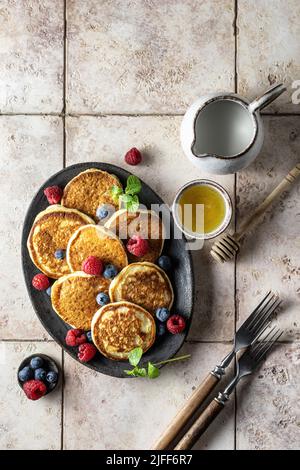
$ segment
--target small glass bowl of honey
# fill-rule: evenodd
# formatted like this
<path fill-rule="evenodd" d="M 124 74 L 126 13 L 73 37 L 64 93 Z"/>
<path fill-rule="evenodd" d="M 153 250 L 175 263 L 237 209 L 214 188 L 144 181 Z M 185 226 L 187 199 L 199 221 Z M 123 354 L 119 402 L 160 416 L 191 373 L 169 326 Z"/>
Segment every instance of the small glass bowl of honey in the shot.
<path fill-rule="evenodd" d="M 207 240 L 219 236 L 228 226 L 232 217 L 232 203 L 229 195 L 225 189 L 220 185 L 213 181 L 205 179 L 198 179 L 190 182 L 180 188 L 175 197 L 172 210 L 175 222 L 178 227 L 183 233 L 189 237 Z"/>

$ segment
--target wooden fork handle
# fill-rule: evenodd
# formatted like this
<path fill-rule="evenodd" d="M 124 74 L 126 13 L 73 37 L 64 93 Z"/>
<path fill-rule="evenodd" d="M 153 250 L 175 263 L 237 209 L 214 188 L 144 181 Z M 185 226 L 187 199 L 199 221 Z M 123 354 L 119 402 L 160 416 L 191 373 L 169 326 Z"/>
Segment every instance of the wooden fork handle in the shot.
<path fill-rule="evenodd" d="M 185 425 L 195 412 L 201 405 L 215 387 L 219 380 L 216 376 L 211 373 L 210 372 L 204 380 L 196 389 L 190 397 L 171 422 L 165 432 L 161 436 L 154 446 L 152 450 L 163 450 L 168 449 L 171 443 L 178 435 Z"/>
<path fill-rule="evenodd" d="M 186 433 L 182 438 L 174 449 L 175 450 L 190 450 L 200 437 L 202 435 L 224 407 L 217 399 L 213 399 L 211 402 Z"/>

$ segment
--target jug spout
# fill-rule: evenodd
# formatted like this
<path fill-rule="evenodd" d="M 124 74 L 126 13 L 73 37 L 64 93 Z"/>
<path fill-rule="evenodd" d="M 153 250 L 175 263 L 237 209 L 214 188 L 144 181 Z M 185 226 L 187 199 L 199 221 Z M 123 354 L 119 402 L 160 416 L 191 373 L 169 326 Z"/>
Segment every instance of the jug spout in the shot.
<path fill-rule="evenodd" d="M 286 87 L 282 84 L 278 84 L 273 86 L 269 89 L 261 96 L 257 98 L 252 102 L 250 103 L 249 107 L 249 111 L 253 113 L 264 108 L 274 101 L 277 98 L 285 91 L 286 91 Z"/>
<path fill-rule="evenodd" d="M 194 156 L 198 158 L 201 158 L 211 156 L 211 154 L 203 152 L 204 151 L 198 149 L 196 141 L 196 136 L 195 134 L 194 140 L 191 146 L 191 150 Z"/>

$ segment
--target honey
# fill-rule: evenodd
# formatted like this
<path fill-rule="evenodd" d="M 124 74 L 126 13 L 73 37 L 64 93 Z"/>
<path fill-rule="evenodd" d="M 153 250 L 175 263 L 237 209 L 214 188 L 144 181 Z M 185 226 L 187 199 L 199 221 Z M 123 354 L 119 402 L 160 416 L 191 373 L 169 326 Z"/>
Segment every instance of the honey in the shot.
<path fill-rule="evenodd" d="M 212 186 L 203 184 L 204 185 L 193 185 L 186 188 L 183 192 L 178 202 L 180 207 L 179 214 L 179 218 L 182 225 L 186 230 L 199 234 L 207 234 L 216 231 L 221 226 L 224 221 L 226 213 L 226 204 L 224 198 L 220 192 Z"/>

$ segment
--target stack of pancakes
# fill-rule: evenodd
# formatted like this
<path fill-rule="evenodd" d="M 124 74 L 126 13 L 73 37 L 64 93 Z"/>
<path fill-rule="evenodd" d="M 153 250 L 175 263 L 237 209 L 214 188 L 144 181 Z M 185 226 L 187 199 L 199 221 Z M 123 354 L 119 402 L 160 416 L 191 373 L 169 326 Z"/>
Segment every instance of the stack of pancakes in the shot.
<path fill-rule="evenodd" d="M 156 308 L 172 306 L 174 296 L 171 284 L 166 274 L 154 263 L 161 254 L 164 242 L 163 225 L 161 220 L 155 212 L 143 210 L 133 213 L 120 209 L 112 198 L 110 190 L 113 185 L 122 187 L 117 177 L 104 171 L 92 168 L 79 174 L 65 186 L 61 203 L 50 206 L 36 217 L 30 232 L 27 243 L 30 256 L 37 268 L 49 277 L 55 279 L 51 289 L 51 298 L 53 309 L 71 327 L 82 329 L 86 331 L 91 330 L 94 343 L 101 353 L 106 357 L 117 360 L 126 360 L 131 350 L 139 346 L 145 351 L 150 348 L 155 340 L 156 330 L 154 318 Z M 89 256 L 95 256 L 101 259 L 104 264 L 113 264 L 118 270 L 118 274 L 112 281 L 100 276 L 92 276 L 81 271 L 82 262 Z M 125 246 L 127 240 L 136 234 L 148 239 L 149 249 L 145 256 L 138 258 L 128 253 Z M 97 208 L 104 204 L 110 204 L 116 211 L 104 225 L 100 225 L 96 215 Z M 95 298 L 100 291 L 109 295 L 111 303 L 99 308 Z M 54 254 L 58 250 L 65 250 L 66 256 L 62 259 L 57 259 Z"/>

